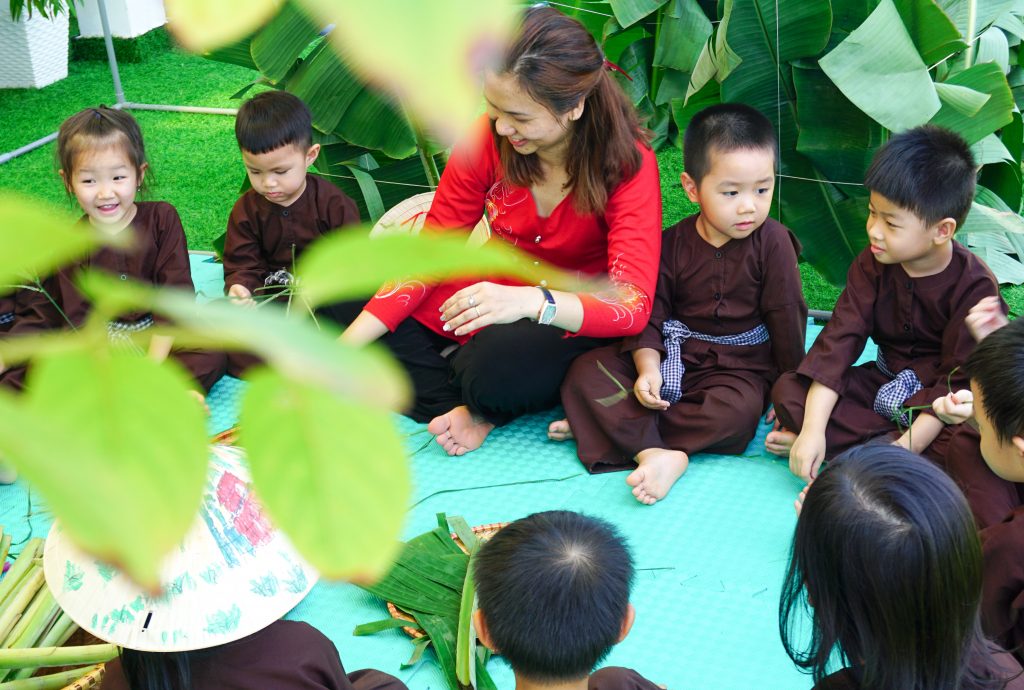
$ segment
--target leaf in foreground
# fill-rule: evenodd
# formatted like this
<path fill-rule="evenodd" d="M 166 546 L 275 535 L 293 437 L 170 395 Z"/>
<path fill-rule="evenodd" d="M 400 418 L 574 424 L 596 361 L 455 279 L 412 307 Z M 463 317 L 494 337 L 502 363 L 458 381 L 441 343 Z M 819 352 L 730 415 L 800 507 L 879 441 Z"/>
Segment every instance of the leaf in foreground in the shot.
<path fill-rule="evenodd" d="M 292 381 L 266 368 L 253 374 L 244 395 L 240 417 L 240 441 L 246 449 L 258 495 L 276 526 L 285 531 L 298 551 L 327 578 L 377 578 L 385 573 L 394 558 L 411 488 L 405 448 L 388 412 L 337 396 L 320 386 Z"/>
<path fill-rule="evenodd" d="M 44 498 L 76 544 L 103 560 L 120 565 L 132 579 L 148 589 L 157 587 L 160 558 L 181 541 L 195 517 L 206 477 L 207 453 L 203 410 L 188 393 L 192 383 L 184 370 L 171 361 L 159 364 L 148 358 L 101 349 L 83 350 L 44 357 L 34 363 L 27 384 L 27 392 L 20 400 L 4 391 L 0 396 L 0 450 Z"/>

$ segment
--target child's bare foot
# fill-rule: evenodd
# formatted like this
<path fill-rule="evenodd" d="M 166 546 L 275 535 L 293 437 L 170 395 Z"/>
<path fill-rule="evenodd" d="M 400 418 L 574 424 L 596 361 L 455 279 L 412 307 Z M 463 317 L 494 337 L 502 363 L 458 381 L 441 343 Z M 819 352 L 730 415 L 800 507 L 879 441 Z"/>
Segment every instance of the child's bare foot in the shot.
<path fill-rule="evenodd" d="M 574 439 L 573 432 L 567 419 L 562 419 L 551 422 L 548 428 L 547 435 L 550 440 L 557 441 L 562 441 Z"/>
<path fill-rule="evenodd" d="M 493 429 L 494 425 L 474 416 L 465 405 L 454 408 L 446 414 L 434 418 L 428 425 L 428 431 L 436 437 L 435 441 L 444 448 L 449 455 L 460 456 L 480 447 Z"/>
<path fill-rule="evenodd" d="M 651 505 L 665 496 L 687 469 L 689 460 L 685 452 L 656 448 L 652 448 L 639 452 L 636 457 L 639 467 L 627 476 L 626 483 L 633 487 L 632 494 L 642 503 Z"/>
<path fill-rule="evenodd" d="M 788 458 L 793 444 L 797 437 L 795 433 L 785 428 L 772 431 L 766 436 L 765 445 L 766 450 L 770 453 L 783 458 Z"/>

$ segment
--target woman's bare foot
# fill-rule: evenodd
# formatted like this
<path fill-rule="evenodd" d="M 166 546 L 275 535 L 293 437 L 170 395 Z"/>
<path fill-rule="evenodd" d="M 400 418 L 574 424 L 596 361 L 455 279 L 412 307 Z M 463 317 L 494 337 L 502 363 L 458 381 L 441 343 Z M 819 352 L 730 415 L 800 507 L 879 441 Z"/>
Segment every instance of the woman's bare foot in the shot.
<path fill-rule="evenodd" d="M 550 440 L 557 441 L 562 441 L 574 439 L 573 432 L 567 419 L 562 419 L 551 422 L 548 428 L 547 435 Z"/>
<path fill-rule="evenodd" d="M 685 452 L 656 448 L 642 450 L 636 457 L 639 467 L 627 476 L 626 483 L 633 487 L 632 494 L 642 503 L 651 505 L 665 496 L 687 469 L 689 460 Z"/>
<path fill-rule="evenodd" d="M 444 448 L 449 455 L 460 456 L 480 447 L 493 429 L 494 425 L 480 418 L 474 416 L 465 405 L 454 408 L 446 414 L 434 418 L 428 425 L 428 431 L 436 437 L 435 441 Z"/>
<path fill-rule="evenodd" d="M 795 433 L 785 428 L 772 431 L 766 436 L 765 447 L 768 452 L 779 457 L 789 458 L 790 450 L 797 436 Z"/>

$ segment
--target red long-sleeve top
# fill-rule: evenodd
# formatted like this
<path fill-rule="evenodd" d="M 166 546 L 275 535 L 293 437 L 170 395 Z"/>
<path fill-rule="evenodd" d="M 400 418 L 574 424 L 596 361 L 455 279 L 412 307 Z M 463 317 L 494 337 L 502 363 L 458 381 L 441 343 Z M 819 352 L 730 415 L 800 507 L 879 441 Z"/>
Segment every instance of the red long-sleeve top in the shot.
<path fill-rule="evenodd" d="M 642 143 L 636 143 L 643 159 L 640 169 L 630 178 L 619 183 L 610 194 L 603 214 L 580 215 L 574 208 L 571 193 L 546 217 L 539 216 L 530 190 L 504 181 L 499 155 L 488 118 L 482 117 L 466 140 L 455 147 L 441 179 L 426 223 L 433 227 L 469 233 L 486 211 L 493 235 L 491 241 L 503 240 L 544 262 L 588 277 L 608 275 L 616 289 L 598 294 L 579 294 L 584 312 L 582 327 L 574 335 L 601 337 L 620 337 L 638 333 L 648 322 L 657 278 L 661 243 L 661 197 L 656 155 Z M 415 279 L 386 283 L 364 308 L 393 330 L 406 318 L 410 316 L 437 333 L 462 343 L 470 338 L 443 331 L 439 308 L 453 293 L 480 280 L 476 279 L 429 285 Z M 523 285 L 516 281 L 497 277 L 493 282 L 512 285 Z"/>

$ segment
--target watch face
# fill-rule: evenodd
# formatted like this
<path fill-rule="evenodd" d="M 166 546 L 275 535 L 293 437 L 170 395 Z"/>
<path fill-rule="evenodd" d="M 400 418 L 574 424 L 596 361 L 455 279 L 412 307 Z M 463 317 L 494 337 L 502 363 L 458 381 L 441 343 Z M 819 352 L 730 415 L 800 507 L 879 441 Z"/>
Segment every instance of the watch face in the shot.
<path fill-rule="evenodd" d="M 555 317 L 556 311 L 556 304 L 546 302 L 538 320 L 540 324 L 546 325 L 551 323 Z"/>

